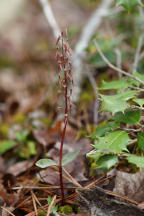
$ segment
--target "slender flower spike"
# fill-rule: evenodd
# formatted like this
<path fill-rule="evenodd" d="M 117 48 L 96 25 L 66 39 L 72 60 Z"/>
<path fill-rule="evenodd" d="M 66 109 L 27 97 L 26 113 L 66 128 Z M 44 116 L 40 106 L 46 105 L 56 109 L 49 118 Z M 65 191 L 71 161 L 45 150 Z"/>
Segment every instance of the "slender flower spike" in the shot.
<path fill-rule="evenodd" d="M 73 83 L 72 73 L 71 56 L 70 48 L 68 42 L 68 36 L 67 29 L 66 31 L 61 33 L 61 34 L 58 38 L 56 44 L 56 60 L 58 64 L 59 74 L 58 73 L 59 83 L 60 87 L 63 89 L 65 102 L 65 109 L 64 126 L 62 134 L 61 142 L 60 147 L 59 163 L 59 167 L 60 183 L 61 193 L 62 203 L 64 200 L 64 191 L 63 186 L 62 167 L 63 148 L 63 147 L 66 131 L 66 129 L 68 121 L 68 115 L 71 110 L 71 99 Z"/>
<path fill-rule="evenodd" d="M 73 83 L 72 70 L 71 59 L 71 55 L 70 48 L 68 42 L 68 36 L 67 29 L 66 31 L 61 33 L 61 34 L 58 38 L 56 44 L 56 60 L 58 64 L 59 73 L 58 75 L 60 87 L 64 90 L 65 100 L 65 109 L 67 109 L 67 115 L 71 109 L 71 99 Z"/>

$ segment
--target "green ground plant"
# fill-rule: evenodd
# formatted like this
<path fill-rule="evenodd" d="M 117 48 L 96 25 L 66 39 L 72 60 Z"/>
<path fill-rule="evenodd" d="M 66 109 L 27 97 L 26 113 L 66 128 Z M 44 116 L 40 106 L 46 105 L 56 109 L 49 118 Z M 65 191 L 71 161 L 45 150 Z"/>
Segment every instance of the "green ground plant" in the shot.
<path fill-rule="evenodd" d="M 107 113 L 108 119 L 99 126 L 96 126 L 94 133 L 89 136 L 93 143 L 94 150 L 87 154 L 89 163 L 91 168 L 90 171 L 90 175 L 94 175 L 96 173 L 101 173 L 106 172 L 112 168 L 112 167 L 119 166 L 122 161 L 129 166 L 131 172 L 133 172 L 140 168 L 144 169 L 144 128 L 143 124 L 144 108 L 144 88 L 143 90 L 144 82 L 144 74 L 137 71 L 137 68 L 131 73 L 120 70 L 113 66 L 105 55 L 100 47 L 96 41 L 95 43 L 96 47 L 104 63 L 109 65 L 113 69 L 118 71 L 124 76 L 117 80 L 111 81 L 109 82 L 103 81 L 99 89 L 100 104 L 100 111 L 103 113 Z M 132 13 L 132 11 L 136 9 L 137 6 L 142 7 L 142 1 L 138 0 L 131 1 L 129 0 L 115 0 L 116 4 L 119 6 L 123 6 L 128 13 Z M 143 37 L 142 40 L 143 43 Z"/>

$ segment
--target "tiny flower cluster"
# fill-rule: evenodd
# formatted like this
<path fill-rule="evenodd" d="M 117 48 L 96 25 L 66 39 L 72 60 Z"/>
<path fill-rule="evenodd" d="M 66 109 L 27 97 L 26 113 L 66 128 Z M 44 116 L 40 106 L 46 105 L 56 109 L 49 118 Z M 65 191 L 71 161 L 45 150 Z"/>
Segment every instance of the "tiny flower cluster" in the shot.
<path fill-rule="evenodd" d="M 71 58 L 71 54 L 69 45 L 68 40 L 68 36 L 67 29 L 66 31 L 61 33 L 61 34 L 58 38 L 56 44 L 56 59 L 58 64 L 59 72 L 58 76 L 59 78 L 59 85 L 63 88 L 65 97 L 65 114 L 69 114 L 68 113 L 71 109 L 72 104 L 71 103 L 72 88 L 73 84 L 72 71 Z"/>

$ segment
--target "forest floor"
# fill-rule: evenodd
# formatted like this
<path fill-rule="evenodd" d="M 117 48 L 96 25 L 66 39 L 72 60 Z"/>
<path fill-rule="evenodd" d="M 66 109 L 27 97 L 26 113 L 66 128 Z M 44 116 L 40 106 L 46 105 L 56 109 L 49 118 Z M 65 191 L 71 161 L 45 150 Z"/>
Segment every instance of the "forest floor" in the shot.
<path fill-rule="evenodd" d="M 60 144 L 63 127 L 63 121 L 61 117 L 62 111 L 58 109 L 62 102 L 61 95 L 58 94 L 59 88 L 57 82 L 57 70 L 55 58 L 55 44 L 51 30 L 48 25 L 37 1 L 30 2 L 26 4 L 24 12 L 12 23 L 0 33 L 0 37 L 1 41 L 0 46 L 0 208 L 0 215 L 4 216 L 11 215 L 19 216 L 50 215 L 50 212 L 55 210 L 56 206 L 61 204 L 61 193 L 59 183 L 59 174 L 56 167 L 41 169 L 34 164 L 40 159 L 44 157 L 50 158 L 58 162 Z M 70 117 L 65 139 L 64 144 L 64 154 L 79 150 L 79 155 L 65 167 L 64 178 L 65 206 L 59 210 L 59 215 L 84 216 L 92 209 L 91 198 L 91 194 L 102 193 L 102 199 L 101 206 L 103 201 L 103 194 L 109 198 L 110 195 L 118 198 L 117 194 L 121 194 L 120 198 L 132 205 L 137 205 L 140 203 L 139 209 L 143 209 L 143 203 L 144 193 L 142 189 L 144 177 L 144 172 L 141 171 L 134 175 L 124 173 L 125 169 L 119 170 L 114 169 L 106 175 L 102 174 L 90 177 L 85 155 L 92 150 L 91 140 L 87 136 L 93 132 L 94 100 L 93 91 L 91 86 L 87 80 L 83 86 L 83 92 L 80 98 L 80 102 L 76 106 L 76 113 Z M 76 1 L 54 0 L 52 6 L 62 30 L 71 25 L 70 31 L 70 42 L 73 47 L 79 35 L 81 27 L 85 24 L 94 7 L 81 6 L 81 1 Z M 100 82 L 105 73 L 110 78 L 114 76 L 114 72 L 106 67 L 94 76 Z M 98 188 L 91 191 L 91 188 L 97 185 L 105 190 L 100 193 Z M 86 205 L 85 211 L 80 210 L 78 202 L 79 198 L 81 205 Z M 99 123 L 105 120 L 106 117 L 99 115 Z M 141 211 L 137 209 L 137 215 L 142 215 Z M 50 205 L 52 200 L 55 206 Z"/>

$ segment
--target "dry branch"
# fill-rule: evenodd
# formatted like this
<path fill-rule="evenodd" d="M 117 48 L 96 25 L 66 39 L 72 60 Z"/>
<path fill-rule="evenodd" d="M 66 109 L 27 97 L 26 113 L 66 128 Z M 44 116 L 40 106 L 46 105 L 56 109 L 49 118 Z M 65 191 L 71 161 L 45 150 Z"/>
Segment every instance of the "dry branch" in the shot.
<path fill-rule="evenodd" d="M 94 41 L 95 47 L 96 45 L 97 50 L 99 53 L 104 62 L 111 68 L 116 71 L 124 75 L 133 79 L 137 81 L 143 85 L 144 85 L 144 82 L 138 78 L 127 72 L 113 65 L 104 55 L 100 47 L 96 41 Z"/>
<path fill-rule="evenodd" d="M 49 0 L 39 0 L 40 3 L 43 10 L 43 12 L 53 32 L 55 39 L 57 40 L 58 37 L 61 33 L 60 29 L 56 20 L 50 4 Z"/>

